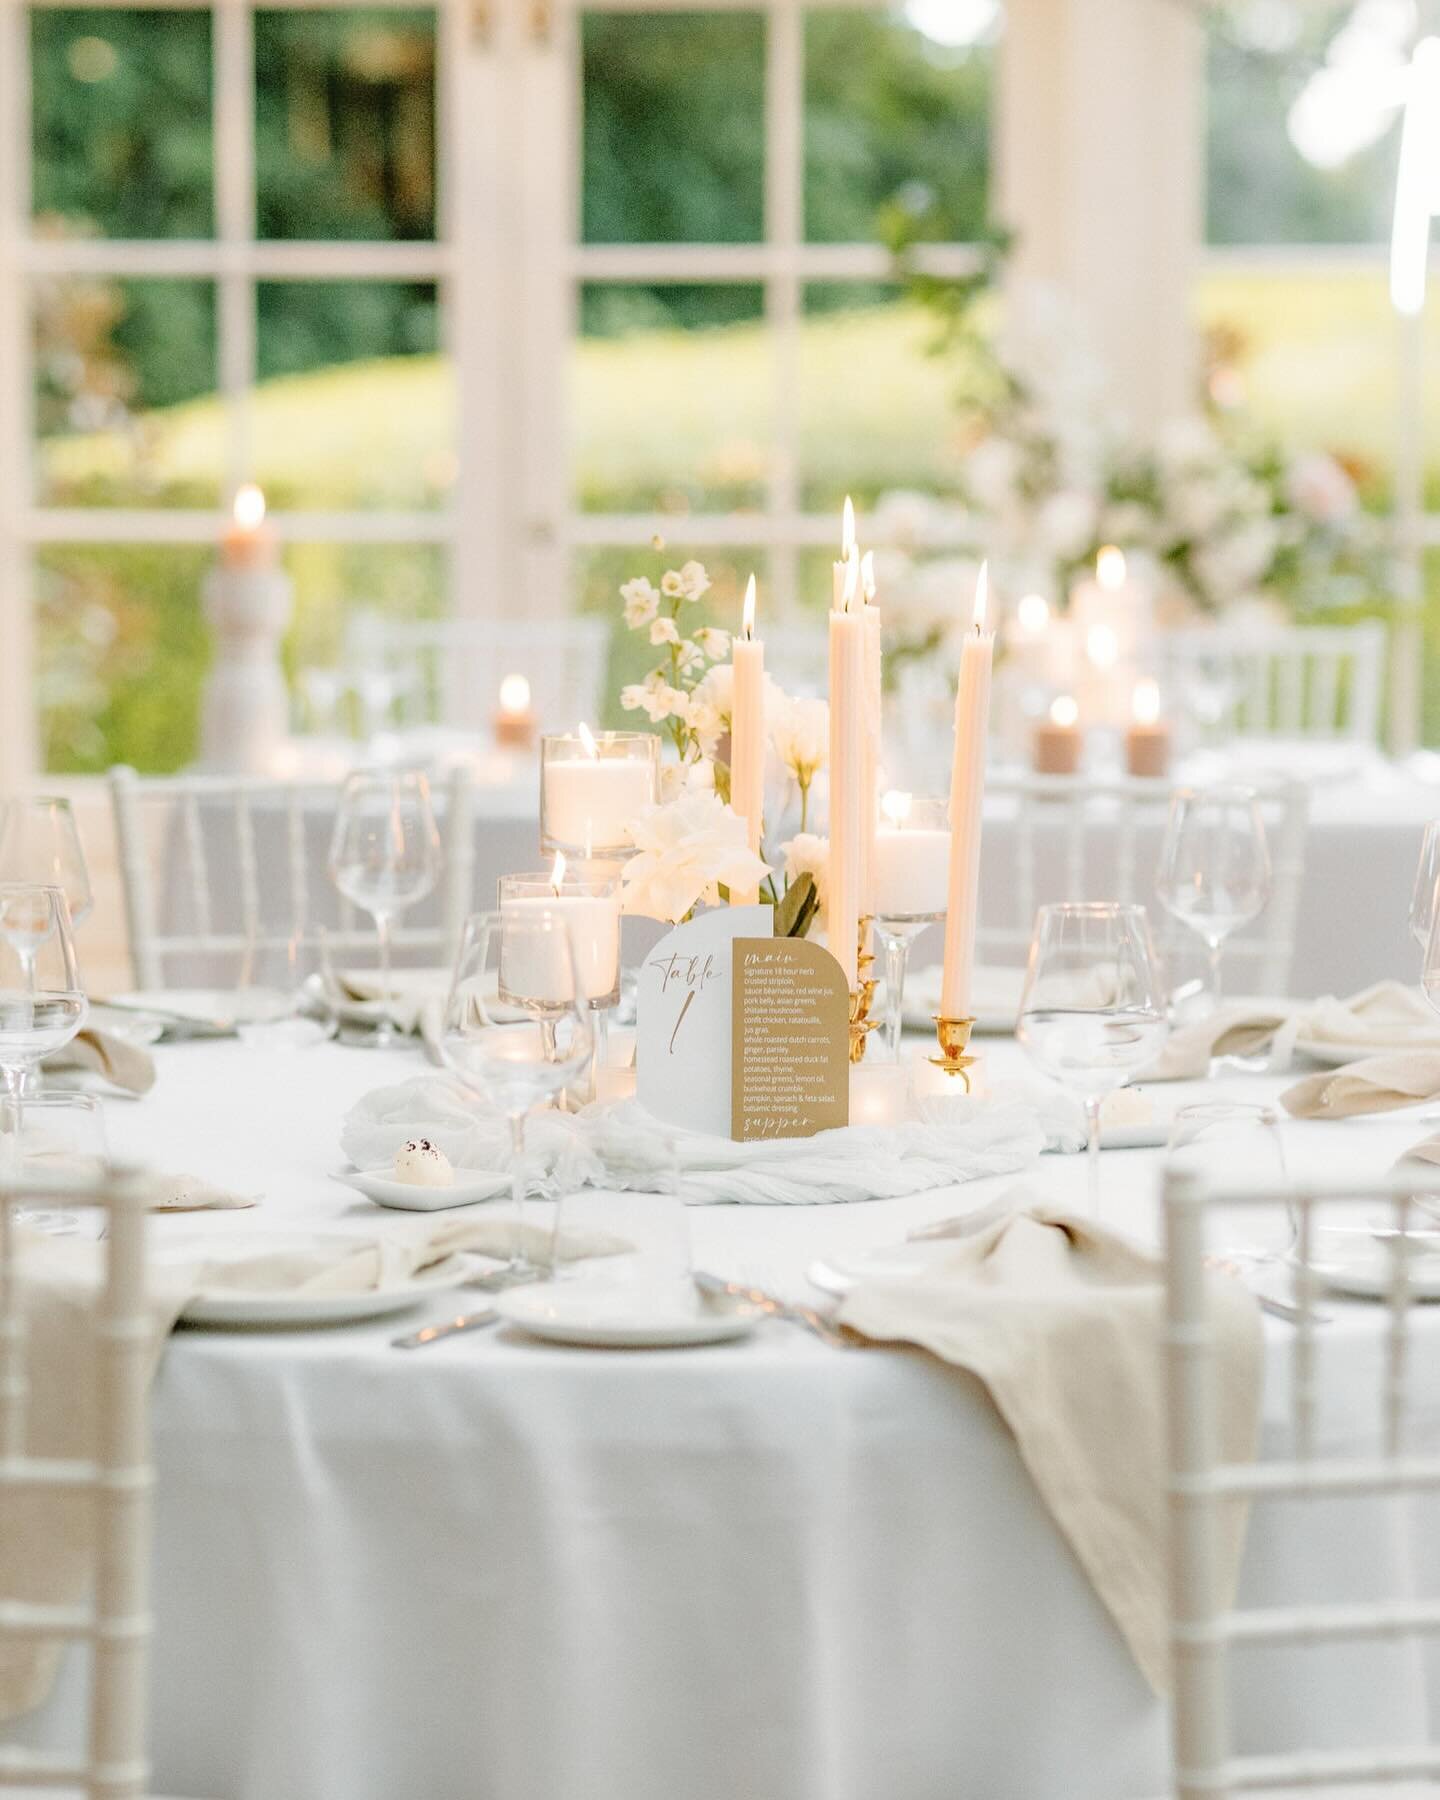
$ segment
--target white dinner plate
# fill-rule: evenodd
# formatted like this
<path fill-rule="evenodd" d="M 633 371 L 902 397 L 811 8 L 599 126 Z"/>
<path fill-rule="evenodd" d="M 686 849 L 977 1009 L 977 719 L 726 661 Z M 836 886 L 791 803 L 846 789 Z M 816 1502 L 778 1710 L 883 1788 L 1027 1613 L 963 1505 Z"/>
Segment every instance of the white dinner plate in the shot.
<path fill-rule="evenodd" d="M 869 1280 L 898 1280 L 922 1276 L 951 1256 L 970 1232 L 951 1237 L 910 1241 L 865 1252 L 834 1255 L 816 1260 L 806 1271 L 806 1279 L 821 1292 L 838 1298 L 843 1297 L 855 1287 Z M 976 1231 L 991 1220 L 985 1219 L 973 1226 Z"/>
<path fill-rule="evenodd" d="M 121 992 L 112 996 L 118 1007 L 107 1016 L 104 1002 L 97 1002 L 91 1010 L 98 1021 L 121 1032 L 133 1032 L 147 1023 L 147 1009 L 154 1008 L 148 1019 L 151 1026 L 158 1027 L 150 1041 L 161 1035 L 183 1037 L 187 1034 L 184 1021 L 193 1021 L 196 1031 L 207 1032 L 217 1027 L 226 1034 L 234 1029 L 237 1013 L 237 994 L 235 990 L 175 988 Z"/>
<path fill-rule="evenodd" d="M 487 1201 L 509 1193 L 511 1184 L 509 1174 L 461 1169 L 454 1170 L 454 1183 L 445 1187 L 430 1187 L 398 1181 L 389 1169 L 360 1171 L 336 1170 L 334 1178 L 381 1206 L 402 1210 L 425 1212 L 448 1209 Z"/>
<path fill-rule="evenodd" d="M 1311 1265 L 1314 1274 L 1328 1290 L 1344 1296 L 1389 1301 L 1392 1275 L 1391 1256 L 1382 1247 L 1372 1252 L 1341 1260 L 1314 1261 Z M 1440 1253 L 1413 1257 L 1410 1264 L 1408 1286 L 1411 1297 L 1423 1301 L 1440 1300 Z"/>
<path fill-rule="evenodd" d="M 509 1290 L 496 1297 L 495 1308 L 503 1319 L 540 1338 L 568 1345 L 623 1348 L 688 1347 L 728 1341 L 750 1335 L 758 1321 L 756 1313 L 742 1304 L 704 1302 L 698 1292 L 672 1286 L 659 1289 L 583 1278 Z"/>
<path fill-rule="evenodd" d="M 258 1291 L 218 1288 L 197 1292 L 179 1316 L 185 1324 L 239 1327 L 290 1327 L 345 1323 L 384 1316 L 410 1308 L 435 1295 L 456 1289 L 472 1276 L 475 1265 L 467 1255 L 455 1254 L 407 1281 L 375 1289 L 340 1293 L 274 1290 Z"/>

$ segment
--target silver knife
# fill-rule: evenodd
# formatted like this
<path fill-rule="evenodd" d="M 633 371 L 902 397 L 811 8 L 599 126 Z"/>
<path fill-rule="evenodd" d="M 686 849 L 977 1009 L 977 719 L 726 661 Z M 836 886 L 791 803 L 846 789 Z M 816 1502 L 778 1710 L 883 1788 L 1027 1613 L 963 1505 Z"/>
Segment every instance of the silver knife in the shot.
<path fill-rule="evenodd" d="M 449 1337 L 481 1328 L 496 1321 L 500 1314 L 492 1307 L 426 1326 L 415 1332 L 399 1336 L 391 1340 L 392 1347 L 403 1349 L 421 1348 Z"/>

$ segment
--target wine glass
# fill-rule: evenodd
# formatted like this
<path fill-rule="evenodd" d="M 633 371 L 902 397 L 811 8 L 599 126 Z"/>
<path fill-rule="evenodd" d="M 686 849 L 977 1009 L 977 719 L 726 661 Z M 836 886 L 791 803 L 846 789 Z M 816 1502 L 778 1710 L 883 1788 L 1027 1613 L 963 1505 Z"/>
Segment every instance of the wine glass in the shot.
<path fill-rule="evenodd" d="M 877 831 L 873 893 L 874 931 L 884 958 L 886 996 L 885 1039 L 890 1058 L 898 1062 L 903 1016 L 903 995 L 911 943 L 926 925 L 944 918 L 947 904 L 950 837 L 947 800 L 939 797 L 923 797 L 888 791 L 881 801 L 881 823 Z"/>
<path fill-rule="evenodd" d="M 1202 938 L 1209 955 L 1213 1010 L 1218 1010 L 1222 996 L 1221 962 L 1226 938 L 1262 913 L 1270 895 L 1271 869 L 1259 796 L 1254 789 L 1234 785 L 1203 789 L 1181 789 L 1173 793 L 1156 876 L 1156 895 L 1169 914 Z"/>
<path fill-rule="evenodd" d="M 1088 1176 L 1091 1213 L 1099 1216 L 1099 1166 L 1101 1101 L 1157 1056 L 1167 1032 L 1163 987 L 1143 906 L 1108 902 L 1051 904 L 1039 908 L 1027 966 L 1017 1036 L 1039 1067 L 1079 1094 L 1084 1103 L 1087 1129 Z"/>
<path fill-rule="evenodd" d="M 329 872 L 340 894 L 374 917 L 379 945 L 380 1015 L 371 1045 L 387 1048 L 397 1036 L 389 1005 L 391 982 L 391 930 L 395 917 L 430 893 L 438 878 L 441 861 L 440 841 L 425 775 L 417 771 L 365 771 L 350 776 L 342 789 L 329 852 Z"/>
<path fill-rule="evenodd" d="M 18 1166 L 25 1075 L 44 1057 L 71 1041 L 84 1022 L 88 1004 L 79 983 L 68 906 L 59 886 L 0 882 L 0 1080 L 3 1084 L 7 1131 L 1 1160 Z"/>
<path fill-rule="evenodd" d="M 38 1175 L 73 1181 L 98 1181 L 109 1169 L 109 1153 L 103 1113 L 95 1096 L 73 1092 L 58 1092 L 25 1099 L 19 1147 L 23 1176 Z M 21 1207 L 16 1210 L 20 1220 L 29 1226 L 58 1236 L 79 1230 L 82 1216 L 74 1207 Z"/>
<path fill-rule="evenodd" d="M 78 928 L 92 912 L 93 900 L 92 887 L 78 827 L 69 799 L 44 796 L 29 798 L 14 797 L 0 802 L 0 881 L 53 885 L 62 888 L 68 905 L 72 928 Z"/>
<path fill-rule="evenodd" d="M 1440 882 L 1440 819 L 1426 824 L 1411 897 L 1408 919 L 1410 930 L 1424 952 L 1428 944 L 1436 911 L 1437 886 Z"/>
<path fill-rule="evenodd" d="M 1218 1220 L 1224 1236 L 1214 1255 L 1217 1261 L 1248 1265 L 1281 1260 L 1289 1255 L 1296 1241 L 1296 1222 L 1290 1202 L 1280 1114 L 1273 1107 L 1257 1103 L 1222 1100 L 1187 1105 L 1177 1110 L 1169 1132 L 1166 1155 L 1167 1168 L 1193 1173 L 1201 1183 L 1217 1189 L 1274 1189 L 1275 1206 L 1246 1205 L 1225 1211 Z"/>
<path fill-rule="evenodd" d="M 511 1189 L 514 1229 L 508 1272 L 521 1279 L 547 1267 L 547 1253 L 527 1254 L 526 1220 L 525 1123 L 531 1109 L 562 1091 L 584 1068 L 592 1052 L 591 1015 L 579 977 L 570 929 L 563 917 L 550 910 L 519 912 L 474 914 L 466 923 L 446 1004 L 439 1045 L 442 1058 L 470 1091 L 497 1104 L 509 1120 L 511 1136 Z"/>

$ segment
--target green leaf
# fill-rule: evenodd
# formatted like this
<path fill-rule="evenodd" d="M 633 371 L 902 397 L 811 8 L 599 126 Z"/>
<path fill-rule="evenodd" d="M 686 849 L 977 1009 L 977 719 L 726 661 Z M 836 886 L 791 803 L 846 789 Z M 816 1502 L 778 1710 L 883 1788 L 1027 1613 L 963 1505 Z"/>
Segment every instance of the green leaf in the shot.
<path fill-rule="evenodd" d="M 818 911 L 818 895 L 813 877 L 808 872 L 792 882 L 774 911 L 774 932 L 777 937 L 805 937 Z"/>

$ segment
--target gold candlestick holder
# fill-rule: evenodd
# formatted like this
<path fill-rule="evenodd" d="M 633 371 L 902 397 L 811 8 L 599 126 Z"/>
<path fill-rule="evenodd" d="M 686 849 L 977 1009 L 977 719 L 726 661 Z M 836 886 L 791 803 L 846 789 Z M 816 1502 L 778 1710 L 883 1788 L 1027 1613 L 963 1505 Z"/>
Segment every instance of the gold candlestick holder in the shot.
<path fill-rule="evenodd" d="M 967 1054 L 970 1038 L 975 1022 L 974 1017 L 957 1017 L 938 1014 L 932 1016 L 935 1025 L 940 1054 L 929 1058 L 930 1062 L 951 1077 L 958 1078 L 967 1094 L 971 1091 L 970 1071 L 978 1059 Z"/>
<path fill-rule="evenodd" d="M 859 921 L 859 942 L 857 956 L 857 985 L 850 994 L 849 1037 L 849 1061 L 857 1066 L 864 1058 L 870 1034 L 880 1022 L 870 1017 L 877 981 L 869 972 L 873 969 L 875 960 L 868 947 L 872 919 L 866 915 Z"/>

